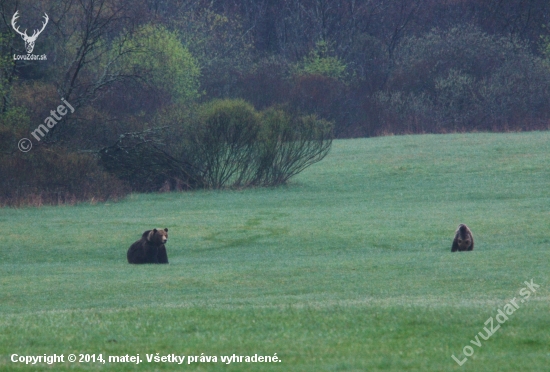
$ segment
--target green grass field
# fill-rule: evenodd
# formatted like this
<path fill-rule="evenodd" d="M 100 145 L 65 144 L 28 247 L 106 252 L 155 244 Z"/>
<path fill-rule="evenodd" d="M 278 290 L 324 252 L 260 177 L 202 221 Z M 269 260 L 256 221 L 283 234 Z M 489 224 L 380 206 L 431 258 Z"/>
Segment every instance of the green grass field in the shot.
<path fill-rule="evenodd" d="M 550 169 L 550 132 L 535 133 L 423 135 L 336 141 L 329 157 L 298 175 L 288 187 L 239 191 L 208 191 L 131 196 L 121 202 L 90 205 L 12 209 L 0 209 L 3 248 L 0 253 L 0 371 L 82 370 L 121 371 L 141 370 L 260 371 L 548 371 L 550 367 Z M 143 231 L 155 227 L 169 227 L 168 265 L 128 265 L 125 252 Z M 531 279 L 540 286 L 487 341 L 480 338 L 481 348 L 470 343 L 492 317 L 520 292 Z M 475 251 L 467 253 L 450 253 L 454 231 L 459 223 L 469 224 L 475 236 Z M 70 353 L 108 356 L 141 355 L 142 364 L 66 362 Z M 147 363 L 146 354 L 217 356 L 217 362 Z M 35 355 L 64 354 L 65 363 L 28 365 L 11 362 L 12 354 Z M 282 362 L 262 363 L 222 363 L 220 356 L 251 355 L 275 356 Z M 461 367 L 450 356 L 464 359 L 463 348 L 469 344 L 474 352 Z"/>

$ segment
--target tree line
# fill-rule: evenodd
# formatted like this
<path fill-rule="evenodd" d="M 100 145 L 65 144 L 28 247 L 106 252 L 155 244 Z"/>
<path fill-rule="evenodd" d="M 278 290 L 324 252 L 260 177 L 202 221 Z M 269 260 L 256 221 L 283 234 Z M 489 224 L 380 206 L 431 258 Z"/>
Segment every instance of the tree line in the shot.
<path fill-rule="evenodd" d="M 281 184 L 329 151 L 331 138 L 365 137 L 392 134 L 474 131 L 548 130 L 550 110 L 550 40 L 550 2 L 539 0 L 278 0 L 145 0 L 136 2 L 127 0 L 46 0 L 41 2 L 5 0 L 0 1 L 0 162 L 0 203 L 9 205 L 71 202 L 121 197 L 131 191 L 149 191 L 198 188 L 242 187 Z M 18 150 L 18 140 L 27 137 L 64 98 L 76 110 L 53 127 L 26 154 Z M 20 30 L 45 30 L 38 36 L 33 53 L 48 56 L 39 61 L 13 58 L 27 53 L 24 42 L 13 26 L 15 12 Z M 49 22 L 43 27 L 45 13 Z"/>

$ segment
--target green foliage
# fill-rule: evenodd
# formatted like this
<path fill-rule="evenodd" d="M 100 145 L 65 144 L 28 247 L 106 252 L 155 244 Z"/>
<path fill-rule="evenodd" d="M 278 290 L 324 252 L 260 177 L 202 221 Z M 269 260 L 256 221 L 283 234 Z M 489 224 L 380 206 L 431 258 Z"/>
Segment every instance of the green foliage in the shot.
<path fill-rule="evenodd" d="M 200 6 L 196 11 L 186 12 L 179 18 L 172 20 L 174 28 L 180 32 L 186 45 L 199 62 L 201 69 L 201 87 L 210 95 L 210 99 L 224 97 L 228 94 L 227 89 L 233 85 L 238 77 L 247 72 L 251 65 L 251 61 L 254 55 L 253 40 L 252 33 L 244 30 L 242 18 L 237 14 L 224 14 L 207 7 Z"/>
<path fill-rule="evenodd" d="M 210 188 L 221 188 L 227 185 L 238 185 L 246 184 L 256 156 L 255 146 L 260 128 L 260 116 L 250 104 L 242 100 L 216 100 L 202 106 L 199 110 L 197 120 L 190 133 L 193 139 L 193 146 L 189 150 L 197 154 L 199 160 L 197 165 L 203 172 L 206 183 Z"/>
<path fill-rule="evenodd" d="M 192 139 L 188 152 L 196 156 L 196 167 L 202 170 L 207 186 L 212 188 L 252 186 L 271 186 L 284 184 L 291 178 L 309 166 L 323 159 L 330 149 L 332 138 L 332 124 L 313 116 L 301 117 L 276 109 L 269 109 L 263 113 L 259 113 L 249 104 L 242 100 L 217 100 L 200 107 L 197 119 L 188 129 L 188 137 Z"/>
<path fill-rule="evenodd" d="M 332 123 L 318 119 L 314 116 L 298 116 L 276 109 L 270 109 L 263 113 L 256 111 L 253 106 L 243 100 L 215 100 L 199 106 L 191 115 L 178 109 L 166 110 L 156 123 L 172 125 L 167 127 L 123 135 L 115 144 L 104 148 L 100 151 L 101 162 L 106 169 L 129 183 L 136 191 L 157 191 L 161 189 L 182 189 L 176 185 L 185 185 L 186 189 L 201 188 L 219 189 L 231 187 L 268 186 L 282 185 L 309 166 L 323 159 L 329 152 L 332 142 Z"/>
<path fill-rule="evenodd" d="M 161 26 L 146 25 L 141 28 L 128 40 L 124 42 L 121 61 L 124 73 L 131 75 L 138 75 L 154 87 L 170 93 L 174 102 L 179 104 L 191 102 L 198 97 L 198 79 L 200 75 L 200 71 L 197 61 L 182 43 L 178 33 L 170 31 Z"/>
<path fill-rule="evenodd" d="M 318 41 L 314 50 L 312 50 L 308 56 L 304 57 L 302 61 L 295 66 L 294 71 L 295 75 L 320 75 L 342 80 L 346 77 L 346 65 L 339 57 L 330 55 L 330 51 L 329 44 L 325 41 Z"/>
<path fill-rule="evenodd" d="M 223 71 L 216 71 L 224 66 L 228 68 L 239 70 L 243 70 L 248 67 L 250 60 L 250 53 L 253 48 L 253 42 L 250 34 L 245 33 L 242 24 L 242 19 L 237 15 L 228 16 L 224 14 L 218 13 L 210 9 L 206 8 L 195 12 L 189 12 L 185 14 L 184 18 L 179 21 L 175 21 L 175 26 L 181 33 L 183 38 L 195 57 L 200 61 L 200 65 L 211 73 L 219 74 L 223 74 Z M 205 79 L 209 76 L 203 76 Z"/>
<path fill-rule="evenodd" d="M 0 32 L 0 113 L 4 112 L 9 109 L 8 103 L 10 98 L 10 94 L 12 86 L 11 85 L 14 78 L 13 73 L 13 66 L 14 62 L 10 54 L 9 42 L 11 38 L 8 33 L 4 33 Z"/>
<path fill-rule="evenodd" d="M 446 31 L 434 30 L 424 35 L 405 38 L 396 51 L 396 65 L 385 90 L 375 94 L 385 116 L 383 120 L 388 124 L 398 126 L 389 131 L 396 133 L 408 132 L 507 129 L 523 122 L 544 124 L 545 119 L 550 112 L 550 96 L 547 89 L 550 83 L 550 70 L 546 69 L 542 60 L 532 55 L 527 45 L 519 40 L 490 35 L 472 26 L 461 26 Z"/>
<path fill-rule="evenodd" d="M 260 151 L 261 155 L 255 182 L 259 184 L 274 185 L 284 184 L 292 177 L 296 175 L 314 163 L 323 159 L 329 152 L 332 142 L 332 123 L 318 119 L 313 115 L 295 117 L 280 109 L 270 108 L 263 113 L 263 126 L 260 135 Z"/>

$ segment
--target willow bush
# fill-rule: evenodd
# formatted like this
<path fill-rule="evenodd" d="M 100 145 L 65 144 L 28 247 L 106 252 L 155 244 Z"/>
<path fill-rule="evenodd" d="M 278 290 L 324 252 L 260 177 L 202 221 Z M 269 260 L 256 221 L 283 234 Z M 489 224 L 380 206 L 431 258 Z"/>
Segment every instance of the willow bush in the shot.
<path fill-rule="evenodd" d="M 275 186 L 287 183 L 291 178 L 313 164 L 323 159 L 329 152 L 332 142 L 332 123 L 309 116 L 291 114 L 281 109 L 271 108 L 261 112 L 256 111 L 253 106 L 243 100 L 216 100 L 200 106 L 193 115 L 174 116 L 171 127 L 161 130 L 127 134 L 114 144 L 100 151 L 101 161 L 105 168 L 130 184 L 138 191 L 156 191 L 166 185 L 170 188 L 175 184 L 185 185 L 187 189 L 196 188 L 218 189 L 231 187 L 236 188 L 256 186 Z"/>

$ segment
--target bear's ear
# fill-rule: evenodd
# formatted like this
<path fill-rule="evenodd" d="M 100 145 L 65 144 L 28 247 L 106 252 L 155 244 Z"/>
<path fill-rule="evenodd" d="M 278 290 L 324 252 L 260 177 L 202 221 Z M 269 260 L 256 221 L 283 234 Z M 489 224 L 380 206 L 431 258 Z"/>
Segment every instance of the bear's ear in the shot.
<path fill-rule="evenodd" d="M 153 228 L 153 233 L 157 233 L 158 230 L 155 228 L 154 230 Z"/>
<path fill-rule="evenodd" d="M 168 232 L 168 229 L 166 228 L 163 230 L 166 232 Z"/>

